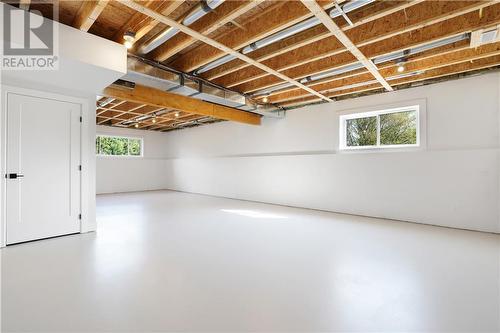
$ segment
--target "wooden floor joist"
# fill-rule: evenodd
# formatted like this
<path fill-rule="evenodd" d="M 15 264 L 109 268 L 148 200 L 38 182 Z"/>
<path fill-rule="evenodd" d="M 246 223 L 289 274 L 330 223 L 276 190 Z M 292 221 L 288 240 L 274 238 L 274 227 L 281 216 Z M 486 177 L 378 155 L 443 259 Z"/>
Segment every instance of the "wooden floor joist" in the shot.
<path fill-rule="evenodd" d="M 263 0 L 254 0 L 250 1 L 228 1 L 219 6 L 216 10 L 197 21 L 190 26 L 193 29 L 203 34 L 208 35 L 222 26 L 232 21 L 236 18 L 262 3 Z M 191 44 L 194 40 L 194 38 L 188 35 L 182 34 L 178 34 L 166 42 L 149 54 L 150 57 L 159 61 L 163 61 L 173 56 Z"/>
<path fill-rule="evenodd" d="M 489 57 L 473 61 L 468 61 L 456 64 L 446 66 L 431 70 L 417 76 L 402 78 L 391 82 L 393 87 L 439 78 L 468 72 L 478 70 L 480 70 L 497 66 L 500 66 L 500 55 Z M 377 82 L 376 83 L 368 85 L 362 87 L 346 89 L 337 91 L 328 95 L 329 97 L 334 98 L 341 96 L 357 94 L 363 92 L 374 90 L 379 90 L 383 87 Z M 284 107 L 297 107 L 313 103 L 320 102 L 320 100 L 314 97 L 306 97 L 304 98 L 290 101 L 280 104 Z"/>
<path fill-rule="evenodd" d="M 115 34 L 113 39 L 117 42 L 121 43 L 123 40 L 123 35 L 128 31 L 135 32 L 135 39 L 136 43 L 157 26 L 159 22 L 139 12 L 136 12 Z M 158 11 L 164 15 L 167 16 L 172 13 L 184 3 L 184 0 L 170 0 L 166 1 L 150 0 L 144 4 L 149 8 Z"/>
<path fill-rule="evenodd" d="M 225 53 L 226 54 L 234 56 L 275 76 L 282 80 L 292 84 L 309 92 L 312 94 L 317 96 L 326 101 L 333 101 L 314 90 L 282 74 L 277 71 L 254 60 L 243 54 L 238 52 L 227 46 L 183 25 L 156 12 L 131 0 L 116 0 L 131 8 L 141 12 L 149 16 L 154 19 L 172 27 L 174 27 L 198 40 L 203 42 Z"/>
<path fill-rule="evenodd" d="M 426 59 L 432 57 L 465 50 L 470 48 L 469 44 L 469 40 L 465 39 L 465 40 L 460 41 L 423 52 L 417 55 L 407 58 L 407 64 Z M 316 89 L 317 86 L 340 79 L 352 77 L 366 73 L 367 73 L 367 69 L 360 68 L 360 69 L 329 77 L 310 82 L 308 85 L 312 88 Z M 273 96 L 290 92 L 300 91 L 294 87 L 291 87 L 271 92 L 268 97 L 271 102 Z M 381 70 L 386 68 L 395 66 L 395 62 L 387 62 L 377 66 Z M 335 67 L 334 69 L 339 69 L 339 67 Z"/>
<path fill-rule="evenodd" d="M 431 24 L 414 31 L 405 32 L 395 37 L 386 38 L 361 46 L 360 49 L 367 57 L 371 58 L 381 56 L 421 45 L 470 31 L 481 27 L 494 25 L 500 23 L 500 3 L 494 4 L 490 3 L 482 3 L 487 6 L 484 10 L 481 18 L 477 15 L 477 11 L 469 11 L 465 14 L 460 15 L 448 20 L 443 20 L 437 23 Z M 311 63 L 302 65 L 283 71 L 283 74 L 295 79 L 329 70 L 336 67 L 340 67 L 348 64 L 352 62 L 352 57 L 348 52 L 329 56 Z M 268 76 L 234 87 L 236 90 L 248 93 L 280 84 L 280 81 L 271 76 Z M 358 37 L 361 41 L 363 37 Z"/>
<path fill-rule="evenodd" d="M 300 2 L 295 1 L 277 1 L 276 5 L 272 6 L 265 11 L 257 18 L 246 23 L 243 31 L 237 31 L 232 34 L 227 34 L 217 40 L 222 44 L 232 49 L 237 50 L 263 38 L 299 22 L 311 16 L 307 9 L 302 6 Z M 182 71 L 189 72 L 194 70 L 204 65 L 225 55 L 226 53 L 217 48 L 214 48 L 209 45 L 204 45 L 197 48 L 195 52 L 191 52 L 173 62 L 172 66 Z M 332 6 L 331 1 L 325 0 L 321 0 L 321 4 L 328 7 Z"/>
<path fill-rule="evenodd" d="M 27 11 L 29 10 L 31 2 L 31 0 L 20 0 L 19 3 L 19 8 Z"/>
<path fill-rule="evenodd" d="M 420 29 L 426 26 L 449 20 L 454 16 L 462 15 L 492 4 L 484 2 L 445 2 L 434 1 L 416 3 L 412 8 L 407 7 L 372 21 L 366 25 L 361 25 L 345 30 L 347 36 L 360 48 L 378 41 L 398 36 L 403 33 Z M 282 72 L 300 66 L 306 69 L 303 76 L 314 74 L 316 62 L 326 62 L 325 58 L 335 56 L 345 51 L 345 47 L 333 36 L 331 36 L 299 48 L 279 55 L 263 62 L 263 64 Z M 227 75 L 213 81 L 216 83 L 228 87 L 232 87 L 267 76 L 267 74 L 254 68 L 246 68 L 231 75 Z M 318 31 L 314 27 L 313 31 Z"/>
<path fill-rule="evenodd" d="M 312 28 L 289 37 L 257 50 L 248 55 L 254 59 L 280 71 L 306 63 L 323 58 L 332 50 L 342 52 L 345 48 L 337 42 L 328 29 L 321 24 Z M 334 19 L 345 32 L 349 31 L 353 29 L 360 29 L 362 25 L 381 19 L 397 12 L 403 11 L 422 2 L 424 0 L 417 0 L 401 3 L 397 2 L 387 1 L 376 3 L 376 7 L 356 14 L 351 15 L 355 25 L 351 26 L 346 23 L 342 23 L 341 19 Z M 218 84 L 232 86 L 246 82 L 266 75 L 265 73 L 248 70 L 242 70 L 249 66 L 244 63 L 242 64 L 235 61 L 213 69 L 202 75 L 205 78 L 213 80 Z M 322 51 L 323 44 L 327 46 L 328 50 Z M 235 73 L 230 77 L 230 73 Z"/>
<path fill-rule="evenodd" d="M 83 2 L 80 9 L 75 18 L 73 22 L 73 27 L 74 27 L 83 31 L 88 31 L 102 12 L 107 5 L 109 0 L 89 0 Z"/>
<path fill-rule="evenodd" d="M 331 31 L 334 35 L 361 63 L 380 83 L 387 91 L 392 91 L 393 89 L 385 79 L 379 72 L 375 64 L 365 56 L 347 36 L 333 21 L 320 5 L 314 0 L 301 0 L 304 5 Z"/>
<path fill-rule="evenodd" d="M 361 26 L 346 32 L 349 37 L 360 49 L 365 50 L 364 46 L 395 37 L 404 33 L 414 31 L 430 25 L 449 20 L 450 16 L 461 15 L 477 10 L 481 6 L 491 5 L 491 3 L 462 3 L 426 2 L 413 7 L 407 10 L 413 16 L 406 18 L 403 10 L 370 23 L 369 27 Z M 284 54 L 263 63 L 280 71 L 291 72 L 293 78 L 302 77 L 320 72 L 329 68 L 329 64 L 333 59 L 334 67 L 337 63 L 338 54 L 344 52 L 344 48 L 339 46 L 338 42 L 333 36 L 295 51 Z M 263 76 L 253 72 L 249 68 L 239 72 L 238 78 L 234 77 L 221 78 L 215 83 L 235 88 L 234 82 L 242 81 L 246 78 L 258 79 Z M 254 86 L 258 89 L 263 88 L 254 82 L 250 82 L 248 86 Z M 240 91 L 249 91 L 246 86 Z M 262 81 L 273 81 L 270 77 Z M 240 86 L 234 89 L 240 90 Z"/>
<path fill-rule="evenodd" d="M 260 125 L 261 116 L 233 108 L 210 103 L 190 97 L 176 94 L 140 85 L 136 85 L 134 89 L 129 89 L 113 86 L 108 87 L 103 91 L 102 96 L 111 97 L 136 103 L 183 111 L 195 114 L 213 117 L 218 119 L 229 120 L 254 125 Z"/>
<path fill-rule="evenodd" d="M 494 56 L 500 55 L 500 43 L 489 44 L 484 45 L 476 49 L 466 48 L 456 51 L 447 53 L 443 55 L 437 55 L 420 60 L 409 62 L 406 64 L 405 73 L 423 72 L 460 63 L 477 60 Z M 368 84 L 371 79 L 367 72 L 356 75 L 337 79 L 337 80 L 315 85 L 314 88 L 323 93 L 328 94 L 334 91 L 340 90 L 344 87 L 354 84 L 360 84 L 364 82 Z M 308 96 L 299 90 L 295 90 L 268 97 L 270 103 L 278 103 Z M 385 78 L 394 77 L 401 74 L 397 70 L 397 66 L 392 65 L 379 70 Z"/>
<path fill-rule="evenodd" d="M 474 57 L 481 52 L 487 52 L 485 48 L 491 48 L 490 44 L 478 50 L 480 52 L 472 52 L 468 44 L 468 39 L 455 44 L 443 47 L 438 50 L 432 50 L 421 55 L 408 58 L 405 67 L 405 72 L 410 72 L 434 68 L 457 58 L 465 57 L 469 56 Z M 311 82 L 309 86 L 321 92 L 325 92 L 331 88 L 335 88 L 343 82 L 342 84 L 356 83 L 364 79 L 369 80 L 372 78 L 366 69 L 360 68 L 360 69 L 337 75 L 317 81 Z M 303 94 L 301 90 L 292 88 L 271 93 L 268 97 L 269 103 L 278 103 L 295 98 L 308 96 Z M 381 64 L 378 70 L 386 77 L 402 74 L 396 71 L 397 67 L 394 62 Z"/>
<path fill-rule="evenodd" d="M 140 40 L 143 36 L 138 36 L 137 33 L 142 27 L 147 26 L 151 22 L 151 18 L 148 17 L 139 12 L 135 12 L 130 19 L 117 30 L 114 35 L 113 40 L 119 43 L 123 43 L 123 37 L 126 32 L 132 32 L 136 34 L 135 38 L 136 40 Z M 148 0 L 144 5 L 155 10 L 161 10 L 161 6 L 163 3 L 159 1 L 153 0 Z M 175 3 L 181 5 L 183 3 L 180 1 Z"/>

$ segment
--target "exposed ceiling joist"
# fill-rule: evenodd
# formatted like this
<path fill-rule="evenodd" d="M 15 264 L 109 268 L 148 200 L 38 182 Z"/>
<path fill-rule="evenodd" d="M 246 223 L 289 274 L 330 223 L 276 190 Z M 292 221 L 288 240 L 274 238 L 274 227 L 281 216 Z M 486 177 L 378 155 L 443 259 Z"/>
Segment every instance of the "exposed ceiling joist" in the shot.
<path fill-rule="evenodd" d="M 227 23 L 231 22 L 236 18 L 252 9 L 264 1 L 265 0 L 252 0 L 250 1 L 227 1 L 219 7 L 211 14 L 204 17 L 191 25 L 191 28 L 203 34 L 208 35 Z M 188 35 L 182 34 L 178 34 L 149 54 L 150 57 L 158 61 L 164 61 L 188 46 L 193 42 L 194 38 Z"/>
<path fill-rule="evenodd" d="M 368 43 L 364 41 L 365 36 L 371 36 L 373 32 L 363 32 L 361 30 L 355 40 L 361 44 L 360 49 L 367 57 L 371 58 L 381 56 L 425 44 L 487 26 L 495 25 L 500 23 L 500 3 L 481 2 L 480 6 L 484 8 L 482 17 L 479 17 L 477 9 L 477 2 L 474 7 L 467 6 L 467 8 L 460 11 L 461 15 L 454 15 L 454 17 L 449 19 L 442 18 L 437 22 L 433 19 L 426 24 L 427 21 L 423 22 L 423 26 L 417 30 L 405 31 L 401 32 L 396 38 L 388 37 L 381 32 L 380 36 L 385 38 L 376 39 L 376 41 Z M 305 64 L 283 71 L 283 74 L 295 79 L 322 72 L 351 63 L 353 57 L 347 52 L 328 56 L 310 63 Z M 271 76 L 266 76 L 259 79 L 234 87 L 236 90 L 248 93 L 281 84 L 280 81 Z M 453 1 L 448 5 L 453 6 Z M 393 36 L 392 32 L 387 36 Z"/>
<path fill-rule="evenodd" d="M 476 49 L 466 47 L 451 51 L 446 52 L 443 54 L 437 54 L 430 57 L 426 57 L 406 63 L 404 73 L 399 73 L 396 66 L 393 65 L 378 69 L 385 78 L 396 77 L 405 73 L 416 73 L 424 72 L 460 63 L 477 60 L 494 56 L 500 55 L 500 43 L 495 43 L 482 46 Z M 347 86 L 355 84 L 369 83 L 372 79 L 369 74 L 364 71 L 351 76 L 340 77 L 335 80 L 315 85 L 315 89 L 326 94 L 335 91 L 342 90 Z M 277 103 L 300 98 L 307 96 L 296 88 L 294 91 L 285 92 L 277 94 L 268 98 L 270 103 Z"/>
<path fill-rule="evenodd" d="M 395 87 L 424 81 L 473 71 L 485 69 L 500 65 L 500 55 L 490 57 L 472 61 L 467 61 L 442 67 L 428 71 L 420 75 L 411 77 L 402 78 L 395 81 L 391 84 Z M 334 98 L 341 96 L 357 94 L 357 93 L 381 89 L 380 83 L 376 82 L 365 86 L 345 89 L 337 91 L 329 95 L 329 97 Z M 320 102 L 320 100 L 314 97 L 307 97 L 291 101 L 280 104 L 284 107 L 296 107 L 309 104 L 311 103 Z"/>
<path fill-rule="evenodd" d="M 499 55 L 471 61 L 467 61 L 446 66 L 434 69 L 426 72 L 420 75 L 420 76 L 404 78 L 394 81 L 394 85 L 397 86 L 432 79 L 474 71 L 490 68 L 500 65 L 500 55 Z"/>
<path fill-rule="evenodd" d="M 147 34 L 159 24 L 159 22 L 137 11 L 129 20 L 129 21 L 118 30 L 113 39 L 118 42 L 122 42 L 124 33 L 130 31 L 135 33 L 135 41 L 137 42 Z M 160 12 L 163 15 L 167 16 L 171 14 L 179 7 L 184 3 L 184 0 L 173 0 L 163 1 L 153 0 L 149 0 L 145 5 L 153 10 Z"/>
<path fill-rule="evenodd" d="M 316 0 L 301 0 L 304 5 L 319 19 L 350 52 L 359 60 L 386 90 L 393 91 L 393 89 L 381 74 L 378 70 L 377 66 L 360 51 L 356 46 L 328 15 L 321 6 L 319 6 Z"/>
<path fill-rule="evenodd" d="M 19 4 L 19 8 L 27 11 L 29 10 L 31 2 L 31 0 L 20 0 Z"/>
<path fill-rule="evenodd" d="M 97 122 L 98 125 L 102 124 L 107 121 L 111 119 L 114 120 L 120 120 L 114 124 L 118 124 L 122 122 L 121 116 L 123 116 L 127 114 L 138 112 L 137 113 L 140 114 L 142 113 L 137 111 L 147 106 L 144 104 L 140 104 L 132 108 L 129 108 L 125 110 L 116 109 L 116 106 L 117 107 L 129 102 L 124 100 L 119 102 L 115 104 L 109 109 L 104 109 L 106 111 L 101 111 L 102 109 L 98 108 L 97 111 L 97 116 L 102 116 L 100 117 L 104 118 Z M 108 111 L 110 111 L 115 114 L 111 117 L 104 117 Z M 129 119 L 124 119 L 127 120 Z"/>
<path fill-rule="evenodd" d="M 437 1 L 427 2 L 417 2 L 412 6 L 405 6 L 387 16 L 379 17 L 368 25 L 363 25 L 345 28 L 346 35 L 358 48 L 411 31 L 424 28 L 426 26 L 449 20 L 454 16 L 462 15 L 492 3 L 460 2 L 441 2 Z M 334 57 L 329 59 L 335 61 L 336 55 L 345 52 L 345 47 L 333 35 L 302 47 L 279 55 L 263 62 L 266 65 L 279 71 L 284 71 L 302 66 L 305 70 L 302 76 L 311 75 L 316 63 L 324 63 L 328 67 L 327 57 Z M 213 81 L 223 86 L 232 87 L 264 77 L 268 74 L 253 68 L 247 68 L 231 75 L 227 75 Z M 313 35 L 320 31 L 318 27 L 311 29 Z M 295 75 L 290 77 L 297 78 Z M 405 13 L 409 14 L 408 18 Z"/>
<path fill-rule="evenodd" d="M 452 44 L 445 45 L 437 48 L 422 52 L 422 53 L 411 57 L 407 59 L 406 64 L 407 65 L 423 60 L 469 49 L 469 40 L 466 39 L 458 41 Z M 361 68 L 357 69 L 353 69 L 344 73 L 341 73 L 310 82 L 308 85 L 316 90 L 321 91 L 321 86 L 330 82 L 357 76 L 363 74 L 368 73 L 365 68 Z M 300 90 L 295 87 L 291 87 L 271 92 L 268 97 L 269 102 L 274 102 L 273 96 L 280 95 L 285 95 L 288 93 L 293 93 L 299 95 L 304 95 L 301 90 Z M 396 64 L 393 62 L 386 62 L 378 66 L 379 70 L 382 71 L 387 68 L 397 68 Z M 341 67 L 335 67 L 331 70 L 340 70 L 343 66 Z M 348 65 L 353 65 L 357 63 L 356 60 Z"/>
<path fill-rule="evenodd" d="M 281 55 L 288 54 L 297 49 L 307 46 L 325 39 L 332 36 L 331 32 L 322 25 L 317 26 L 284 39 L 271 44 L 260 49 L 256 50 L 248 55 L 256 61 L 262 62 L 272 58 L 276 58 Z M 362 10 L 358 13 L 352 14 L 353 26 L 345 25 L 340 27 L 345 31 L 352 29 L 364 24 L 374 21 L 422 2 L 424 0 L 416 0 L 401 3 L 389 1 L 381 2 L 376 3 L 376 7 L 371 7 L 370 10 Z M 213 80 L 218 78 L 235 72 L 239 72 L 250 65 L 238 60 L 234 60 L 203 73 L 203 77 L 209 80 Z M 279 70 L 277 66 L 265 63 L 271 67 Z M 283 64 L 282 58 L 280 58 L 277 64 Z M 316 58 L 314 56 L 308 59 L 309 62 Z M 231 80 L 230 77 L 224 77 L 223 80 Z M 316 46 L 310 49 L 316 50 Z M 290 58 L 287 55 L 285 59 Z M 248 75 L 242 75 L 243 78 Z M 230 81 L 235 83 L 235 80 Z M 253 77 L 257 78 L 254 74 Z"/>
<path fill-rule="evenodd" d="M 228 120 L 255 125 L 260 125 L 261 116 L 233 108 L 210 103 L 190 97 L 176 94 L 140 85 L 136 85 L 134 89 L 129 89 L 113 86 L 108 87 L 103 91 L 102 96 L 111 97 L 136 103 L 188 112 L 190 113 L 208 116 L 219 119 Z"/>
<path fill-rule="evenodd" d="M 208 116 L 195 114 L 169 109 L 162 107 L 134 103 L 127 101 L 121 101 L 117 99 L 113 99 L 113 101 L 101 108 L 99 100 L 97 103 L 97 125 L 107 125 L 140 129 L 155 130 L 172 130 L 191 125 L 189 123 L 203 124 L 216 122 L 220 120 Z M 104 97 L 100 100 L 105 101 L 108 97 Z"/>
<path fill-rule="evenodd" d="M 207 118 L 207 116 L 190 114 L 186 114 L 184 115 L 180 115 L 176 117 L 174 116 L 165 117 L 161 120 L 154 123 L 150 121 L 144 122 L 143 126 L 139 126 L 139 128 L 146 128 L 150 130 L 157 130 L 162 131 L 167 130 L 176 129 L 177 125 L 181 126 L 187 122 L 194 121 L 201 119 Z"/>
<path fill-rule="evenodd" d="M 129 31 L 135 33 L 139 30 L 142 25 L 146 25 L 148 23 L 145 21 L 151 21 L 151 19 L 139 12 L 135 12 L 129 20 L 118 29 L 114 35 L 113 39 L 115 42 L 122 43 L 124 34 Z M 144 5 L 153 9 L 157 10 L 162 3 L 160 1 L 152 0 L 148 0 Z M 140 39 L 136 35 L 135 39 Z"/>
<path fill-rule="evenodd" d="M 295 1 L 278 1 L 273 5 L 269 7 L 256 18 L 247 22 L 243 25 L 244 30 L 239 29 L 234 31 L 234 33 L 224 34 L 218 41 L 232 49 L 237 50 L 283 29 L 298 23 L 311 16 L 310 12 L 299 3 L 301 2 Z M 186 72 L 190 72 L 204 65 L 225 55 L 222 51 L 209 45 L 202 45 L 191 52 L 181 57 L 173 62 L 172 66 Z M 331 1 L 325 0 L 321 0 L 322 4 L 327 7 L 332 7 Z"/>
<path fill-rule="evenodd" d="M 232 55 L 277 77 L 309 92 L 312 94 L 317 96 L 326 101 L 333 101 L 327 97 L 308 87 L 282 74 L 277 71 L 254 60 L 245 55 L 238 52 L 229 47 L 202 34 L 154 11 L 131 0 L 116 0 L 121 3 L 135 10 L 143 13 L 158 21 L 170 26 L 178 29 L 184 33 L 189 35 L 196 39 L 201 41 L 227 54 Z"/>
<path fill-rule="evenodd" d="M 88 1 L 84 1 L 81 6 L 73 22 L 73 27 L 74 27 L 83 31 L 88 31 L 102 12 L 107 5 L 109 0 L 90 0 Z"/>

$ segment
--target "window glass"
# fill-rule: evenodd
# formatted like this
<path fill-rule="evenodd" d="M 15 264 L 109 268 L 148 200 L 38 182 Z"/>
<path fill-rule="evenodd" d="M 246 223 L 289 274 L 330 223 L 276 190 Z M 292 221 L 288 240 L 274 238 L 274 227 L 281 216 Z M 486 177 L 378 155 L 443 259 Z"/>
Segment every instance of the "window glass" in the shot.
<path fill-rule="evenodd" d="M 139 139 L 129 139 L 129 154 L 133 156 L 140 156 L 141 154 L 141 140 Z"/>
<path fill-rule="evenodd" d="M 364 118 L 348 119 L 346 122 L 346 143 L 348 147 L 357 146 L 371 146 L 377 144 L 377 117 L 366 117 Z"/>
<path fill-rule="evenodd" d="M 419 107 L 416 106 L 402 108 L 346 115 L 340 117 L 340 147 L 344 149 L 373 148 L 388 148 L 400 146 L 419 146 Z"/>
<path fill-rule="evenodd" d="M 417 120 L 416 111 L 407 111 L 405 112 L 401 112 L 385 114 L 380 114 L 380 145 L 388 145 L 417 144 Z"/>
<path fill-rule="evenodd" d="M 142 139 L 138 138 L 119 137 L 111 136 L 97 136 L 96 141 L 96 152 L 98 155 L 113 156 L 142 156 Z"/>

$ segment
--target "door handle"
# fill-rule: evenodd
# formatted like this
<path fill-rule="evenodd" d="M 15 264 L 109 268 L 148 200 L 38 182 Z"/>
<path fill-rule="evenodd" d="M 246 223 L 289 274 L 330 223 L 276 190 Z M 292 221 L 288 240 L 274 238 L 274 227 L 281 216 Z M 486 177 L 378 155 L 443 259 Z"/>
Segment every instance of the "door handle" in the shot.
<path fill-rule="evenodd" d="M 24 176 L 23 174 L 11 173 L 10 174 L 6 174 L 5 177 L 5 178 L 12 179 L 23 178 Z"/>

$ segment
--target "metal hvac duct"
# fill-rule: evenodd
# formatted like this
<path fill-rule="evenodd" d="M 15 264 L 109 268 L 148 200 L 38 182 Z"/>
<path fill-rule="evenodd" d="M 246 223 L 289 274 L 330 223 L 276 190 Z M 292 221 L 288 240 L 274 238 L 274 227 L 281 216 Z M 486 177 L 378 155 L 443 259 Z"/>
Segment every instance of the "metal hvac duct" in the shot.
<path fill-rule="evenodd" d="M 443 39 L 402 51 L 400 51 L 371 59 L 376 64 L 397 60 L 412 55 L 457 42 L 463 40 L 470 39 L 470 33 L 466 33 Z M 329 77 L 346 73 L 358 69 L 363 68 L 362 64 L 358 62 L 351 64 L 306 77 L 299 80 L 300 83 L 307 83 Z M 285 83 L 261 90 L 253 94 L 253 96 L 260 96 L 267 95 L 273 92 L 292 87 L 294 85 L 287 83 Z"/>
<path fill-rule="evenodd" d="M 311 28 L 320 24 L 320 21 L 315 17 L 313 17 L 308 19 L 271 35 L 253 43 L 247 46 L 241 50 L 241 53 L 246 54 L 296 34 Z M 376 0 L 355 0 L 357 1 L 352 1 L 340 7 L 342 11 L 341 13 L 337 8 L 333 8 L 329 13 L 331 18 L 335 18 L 341 16 L 343 12 L 348 13 L 371 3 Z M 196 74 L 200 74 L 235 59 L 235 57 L 229 55 L 218 59 L 202 67 L 195 71 Z"/>
<path fill-rule="evenodd" d="M 183 19 L 182 24 L 188 26 L 195 22 L 216 8 L 224 2 L 224 0 L 204 0 L 189 14 Z M 139 53 L 143 54 L 147 54 L 161 45 L 177 34 L 179 30 L 173 27 L 169 27 L 158 34 L 154 37 L 143 44 L 139 50 Z"/>
<path fill-rule="evenodd" d="M 172 70 L 160 64 L 153 65 L 146 59 L 136 56 L 130 55 L 128 58 L 128 70 L 126 75 L 121 79 L 165 91 L 173 92 L 180 95 L 189 96 L 198 99 L 263 115 L 268 117 L 283 118 L 284 115 L 279 108 L 271 106 L 258 106 L 251 101 L 244 95 L 209 83 L 201 79 Z M 161 69 L 157 66 L 163 66 Z"/>

